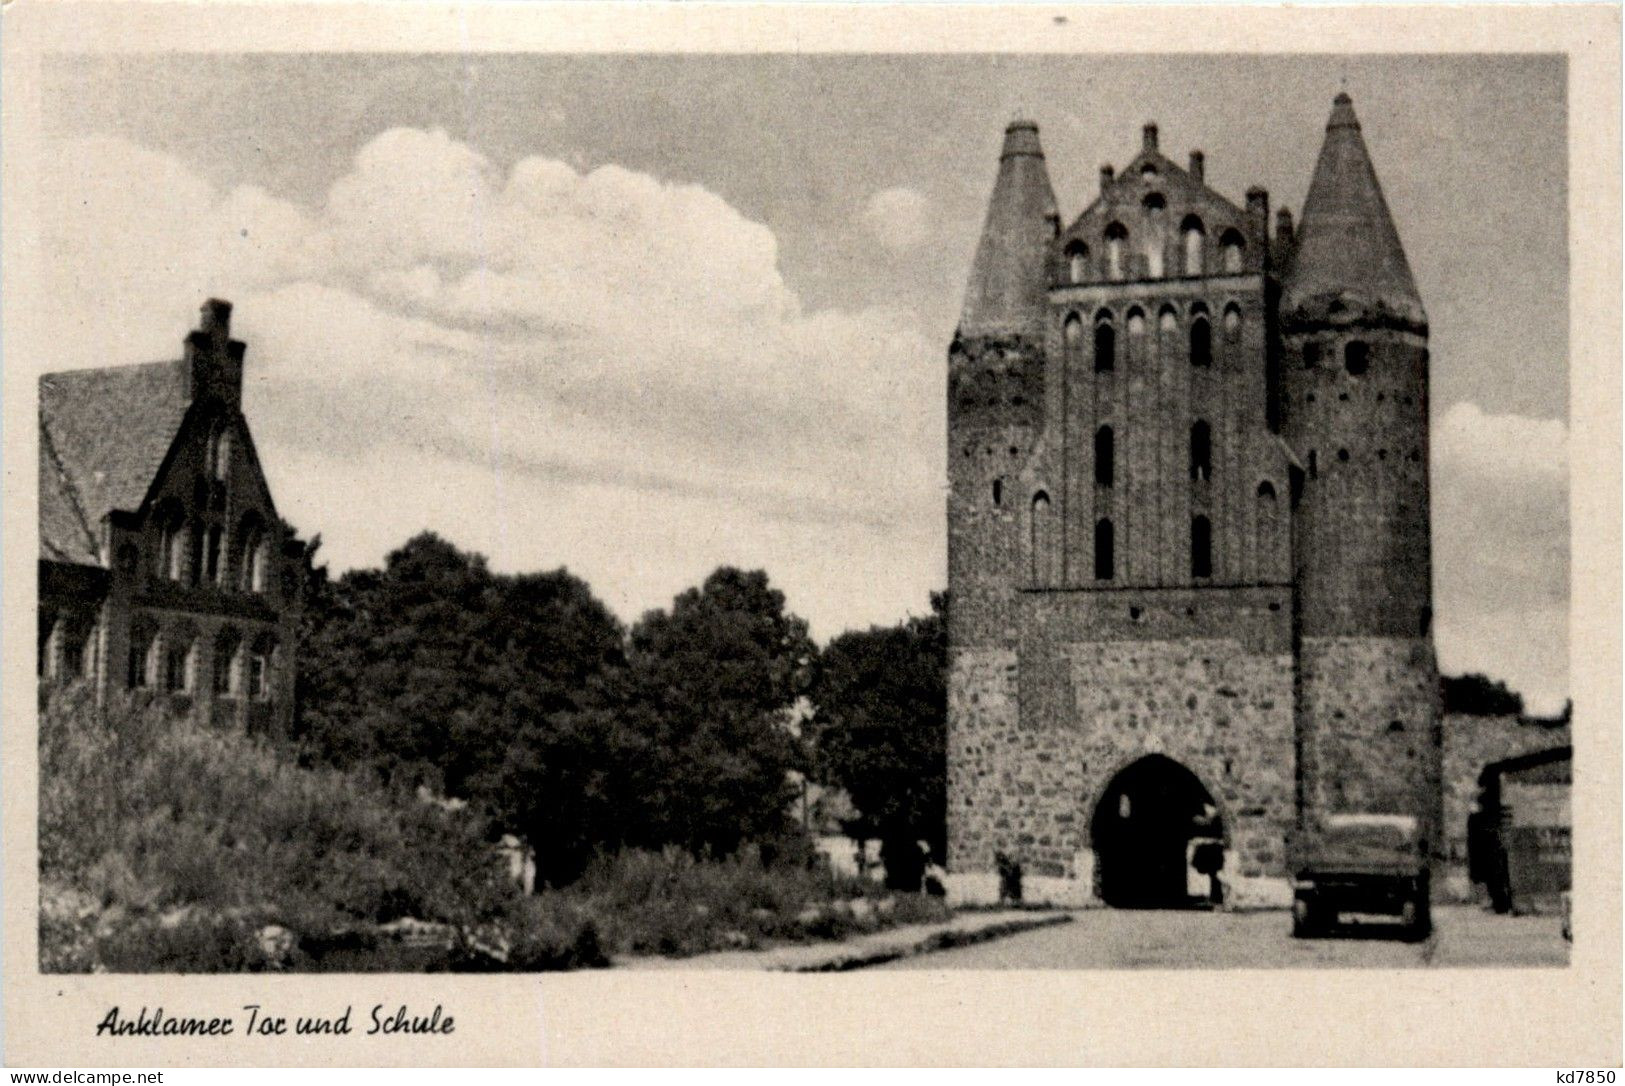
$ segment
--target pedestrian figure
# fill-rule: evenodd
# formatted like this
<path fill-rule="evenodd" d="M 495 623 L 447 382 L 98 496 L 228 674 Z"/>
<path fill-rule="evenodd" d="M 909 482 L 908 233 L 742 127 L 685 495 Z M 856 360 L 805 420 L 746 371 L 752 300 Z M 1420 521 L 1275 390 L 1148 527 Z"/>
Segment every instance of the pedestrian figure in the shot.
<path fill-rule="evenodd" d="M 933 860 L 929 844 L 924 841 L 919 841 L 918 846 L 921 852 L 923 865 L 922 889 L 926 894 L 936 897 L 946 897 L 946 871 Z"/>
<path fill-rule="evenodd" d="M 1022 901 L 1022 867 L 1018 860 L 1001 851 L 995 853 L 995 863 L 999 880 L 999 904 L 1012 904 L 1019 905 Z"/>

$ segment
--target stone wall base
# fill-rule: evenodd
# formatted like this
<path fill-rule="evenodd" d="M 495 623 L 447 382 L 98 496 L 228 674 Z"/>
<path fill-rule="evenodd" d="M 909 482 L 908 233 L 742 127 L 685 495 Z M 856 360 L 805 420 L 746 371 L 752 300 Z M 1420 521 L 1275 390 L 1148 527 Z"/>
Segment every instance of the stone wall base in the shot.
<path fill-rule="evenodd" d="M 1220 878 L 1223 888 L 1225 906 L 1245 909 L 1290 908 L 1293 902 L 1293 892 L 1290 880 L 1284 876 L 1267 876 L 1253 877 L 1233 876 L 1221 872 Z"/>

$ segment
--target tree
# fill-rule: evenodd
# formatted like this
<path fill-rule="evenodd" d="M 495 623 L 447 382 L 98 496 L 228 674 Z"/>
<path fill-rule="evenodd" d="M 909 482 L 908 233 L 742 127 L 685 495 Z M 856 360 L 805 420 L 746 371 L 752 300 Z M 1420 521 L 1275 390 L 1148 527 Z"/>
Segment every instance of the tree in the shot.
<path fill-rule="evenodd" d="M 1524 710 L 1523 697 L 1508 688 L 1504 682 L 1492 680 L 1481 674 L 1471 673 L 1459 677 L 1445 676 L 1441 678 L 1443 707 L 1445 712 L 1489 716 L 1521 716 Z"/>
<path fill-rule="evenodd" d="M 631 844 L 676 843 L 696 853 L 730 854 L 747 840 L 771 849 L 792 831 L 788 814 L 794 791 L 787 774 L 805 763 L 802 748 L 790 725 L 793 707 L 805 689 L 815 650 L 803 620 L 785 611 L 783 594 L 770 587 L 766 573 L 723 567 L 711 574 L 701 586 L 677 596 L 670 611 L 651 611 L 632 629 L 626 679 L 614 702 L 640 736 L 644 752 L 633 787 L 643 799 L 647 817 Z"/>
<path fill-rule="evenodd" d="M 921 859 L 916 842 L 925 840 L 938 857 L 946 850 L 946 593 L 934 593 L 932 598 L 933 614 L 890 627 L 842 633 L 822 652 L 812 688 L 817 772 L 823 780 L 847 790 L 861 817 L 851 829 L 880 837 L 890 886 L 916 890 L 921 878 Z"/>
<path fill-rule="evenodd" d="M 555 837 L 568 843 L 593 838 L 590 827 L 553 821 L 578 816 L 582 804 L 566 805 L 556 781 L 571 781 L 598 757 L 604 742 L 575 717 L 593 707 L 604 675 L 624 666 L 624 630 L 583 581 L 564 570 L 511 576 L 491 574 L 482 556 L 461 551 L 433 534 L 424 532 L 387 557 L 385 569 L 353 571 L 335 582 L 315 584 L 307 602 L 307 636 L 301 650 L 301 739 L 310 760 L 371 768 L 379 777 L 405 787 L 422 785 L 469 801 L 502 828 L 538 843 Z"/>

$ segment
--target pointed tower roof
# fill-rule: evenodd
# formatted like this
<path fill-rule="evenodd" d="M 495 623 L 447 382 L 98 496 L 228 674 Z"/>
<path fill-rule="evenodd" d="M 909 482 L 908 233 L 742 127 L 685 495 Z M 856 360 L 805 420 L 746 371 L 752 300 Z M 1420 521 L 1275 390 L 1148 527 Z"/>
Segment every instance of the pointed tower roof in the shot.
<path fill-rule="evenodd" d="M 1042 332 L 1045 302 L 1047 249 L 1058 230 L 1058 213 L 1035 122 L 1016 121 L 1007 126 L 996 182 L 968 284 L 959 329 L 961 336 Z"/>
<path fill-rule="evenodd" d="M 1337 310 L 1348 313 L 1386 314 L 1425 327 L 1426 319 L 1417 288 L 1361 133 L 1361 128 L 1348 94 L 1339 94 L 1335 100 L 1309 191 L 1302 210 L 1291 267 L 1283 284 L 1283 311 L 1290 317 L 1313 319 Z"/>

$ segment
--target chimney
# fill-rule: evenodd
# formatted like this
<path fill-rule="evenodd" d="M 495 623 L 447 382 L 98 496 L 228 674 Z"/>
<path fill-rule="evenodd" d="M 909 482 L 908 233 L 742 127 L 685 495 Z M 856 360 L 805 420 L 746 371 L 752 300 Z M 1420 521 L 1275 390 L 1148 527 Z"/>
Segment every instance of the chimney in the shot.
<path fill-rule="evenodd" d="M 1261 187 L 1255 186 L 1248 189 L 1246 193 L 1246 209 L 1255 231 L 1261 236 L 1267 237 L 1269 214 L 1269 198 L 1267 190 Z"/>
<path fill-rule="evenodd" d="M 1113 165 L 1109 164 L 1103 164 L 1100 168 L 1100 183 L 1102 192 L 1112 184 L 1115 175 Z"/>
<path fill-rule="evenodd" d="M 1199 182 L 1203 182 L 1205 178 L 1205 154 L 1200 150 L 1191 150 L 1189 157 L 1189 173 Z"/>
<path fill-rule="evenodd" d="M 1156 151 L 1158 147 L 1158 127 L 1153 121 L 1144 125 L 1142 131 L 1142 151 Z"/>
<path fill-rule="evenodd" d="M 1276 241 L 1285 246 L 1290 246 L 1293 239 L 1294 226 L 1292 213 L 1287 207 L 1281 207 L 1276 214 Z"/>
<path fill-rule="evenodd" d="M 224 345 L 229 339 L 229 330 L 232 305 L 229 301 L 212 298 L 205 302 L 201 308 L 201 313 L 199 329 L 206 334 L 217 349 L 223 349 Z"/>
<path fill-rule="evenodd" d="M 242 369 L 245 345 L 229 338 L 232 304 L 224 300 L 211 298 L 203 304 L 198 329 L 186 336 L 185 349 L 192 399 L 216 398 L 235 408 L 240 402 Z"/>

